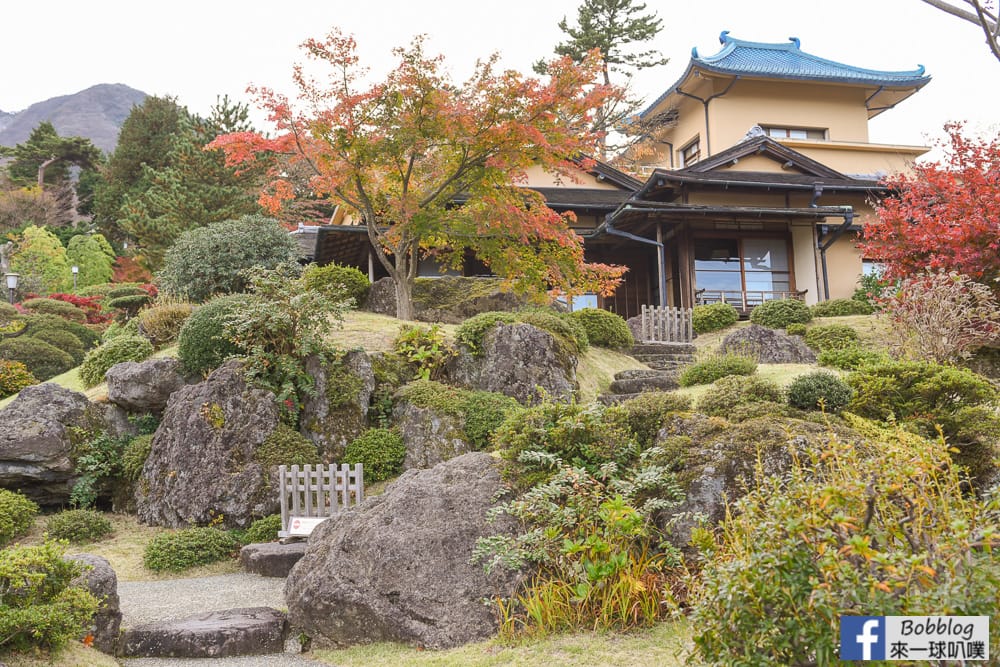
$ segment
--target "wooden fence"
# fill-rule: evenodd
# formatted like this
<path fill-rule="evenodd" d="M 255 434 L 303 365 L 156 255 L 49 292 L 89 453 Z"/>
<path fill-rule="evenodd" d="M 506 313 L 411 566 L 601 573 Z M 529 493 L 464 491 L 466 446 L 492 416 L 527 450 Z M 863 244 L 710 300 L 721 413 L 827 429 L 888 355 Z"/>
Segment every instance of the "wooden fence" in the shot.
<path fill-rule="evenodd" d="M 290 517 L 326 518 L 344 508 L 361 503 L 364 497 L 363 465 L 359 463 L 352 466 L 347 464 L 338 465 L 330 464 L 279 466 L 280 505 L 282 526 L 279 537 L 289 536 L 289 525 Z"/>
<path fill-rule="evenodd" d="M 693 341 L 692 310 L 672 307 L 664 307 L 643 305 L 641 309 L 641 342 L 679 342 L 688 343 Z"/>
<path fill-rule="evenodd" d="M 807 290 L 793 291 L 727 290 L 707 290 L 703 289 L 695 292 L 697 305 L 707 305 L 717 303 L 728 303 L 744 313 L 748 313 L 756 306 L 770 300 L 789 299 L 804 300 Z"/>

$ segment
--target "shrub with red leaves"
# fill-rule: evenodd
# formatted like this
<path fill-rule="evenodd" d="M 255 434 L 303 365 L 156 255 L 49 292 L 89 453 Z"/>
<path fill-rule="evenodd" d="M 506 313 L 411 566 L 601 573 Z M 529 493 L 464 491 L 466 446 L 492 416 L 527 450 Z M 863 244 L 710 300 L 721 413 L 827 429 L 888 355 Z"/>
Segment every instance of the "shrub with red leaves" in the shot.
<path fill-rule="evenodd" d="M 100 302 L 100 297 L 86 297 L 70 294 L 58 293 L 48 295 L 48 298 L 69 303 L 84 310 L 87 324 L 101 324 L 109 322 L 113 317 L 113 313 L 107 313 L 103 312 Z"/>

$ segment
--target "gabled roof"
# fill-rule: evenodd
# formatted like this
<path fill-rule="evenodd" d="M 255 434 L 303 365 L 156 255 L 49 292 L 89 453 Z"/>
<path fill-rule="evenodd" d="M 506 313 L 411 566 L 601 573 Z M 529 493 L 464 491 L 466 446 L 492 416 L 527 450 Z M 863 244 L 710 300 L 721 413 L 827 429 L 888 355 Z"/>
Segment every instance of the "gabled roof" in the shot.
<path fill-rule="evenodd" d="M 862 68 L 819 57 L 802 51 L 799 38 L 791 37 L 788 43 L 762 43 L 737 39 L 729 36 L 729 31 L 723 31 L 720 35 L 721 50 L 714 55 L 701 57 L 696 47 L 692 49 L 692 57 L 684 73 L 674 84 L 639 115 L 646 116 L 680 88 L 695 71 L 738 77 L 835 83 L 861 86 L 876 89 L 868 101 L 871 117 L 901 101 L 930 81 L 922 64 L 913 70 L 891 71 Z M 874 100 L 886 89 L 897 91 L 894 96 L 884 95 L 885 99 Z M 909 90 L 905 94 L 898 91 Z"/>
<path fill-rule="evenodd" d="M 820 177 L 839 179 L 847 178 L 845 175 L 799 152 L 780 143 L 765 135 L 761 134 L 749 138 L 723 151 L 699 161 L 693 165 L 679 171 L 698 173 L 708 172 L 745 157 L 758 154 L 770 157 L 776 161 L 797 169 L 805 173 Z"/>
<path fill-rule="evenodd" d="M 529 186 L 533 190 L 538 192 L 545 198 L 547 207 L 564 208 L 613 210 L 630 197 L 633 192 L 641 186 L 641 182 L 636 180 L 637 185 L 627 190 L 619 190 L 580 188 Z"/>

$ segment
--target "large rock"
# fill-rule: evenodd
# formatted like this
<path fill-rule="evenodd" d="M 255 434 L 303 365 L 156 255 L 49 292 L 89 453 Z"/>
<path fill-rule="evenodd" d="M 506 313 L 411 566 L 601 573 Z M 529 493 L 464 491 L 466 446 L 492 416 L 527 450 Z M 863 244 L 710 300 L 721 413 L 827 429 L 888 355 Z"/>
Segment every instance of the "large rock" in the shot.
<path fill-rule="evenodd" d="M 394 400 L 393 420 L 401 435 L 406 448 L 406 454 L 403 466 L 404 471 L 415 468 L 430 468 L 442 462 L 470 451 L 461 420 L 457 417 L 439 413 L 431 408 L 421 407 L 404 400 Z"/>
<path fill-rule="evenodd" d="M 789 363 L 815 363 L 816 357 L 812 350 L 804 343 L 801 337 L 787 335 L 781 331 L 753 324 L 737 330 L 725 337 L 719 351 L 724 353 L 729 352 L 753 356 L 760 363 L 768 364 Z"/>
<path fill-rule="evenodd" d="M 247 544 L 242 547 L 239 556 L 240 566 L 247 572 L 265 577 L 283 578 L 287 576 L 294 565 L 304 556 L 307 546 L 305 542 L 291 542 L 284 544 L 277 542 Z"/>
<path fill-rule="evenodd" d="M 507 572 L 486 576 L 481 566 L 469 563 L 473 548 L 478 537 L 513 528 L 510 523 L 487 523 L 487 512 L 505 488 L 490 456 L 483 453 L 468 453 L 427 470 L 408 470 L 380 496 L 368 498 L 362 505 L 338 514 L 319 525 L 309 539 L 306 556 L 294 567 L 286 582 L 285 595 L 292 628 L 307 633 L 318 646 L 361 644 L 380 641 L 403 642 L 433 648 L 451 647 L 490 636 L 496 629 L 496 615 L 483 600 L 512 594 L 519 578 Z"/>
<path fill-rule="evenodd" d="M 534 404 L 544 396 L 554 400 L 570 401 L 577 388 L 576 375 L 577 357 L 566 352 L 550 333 L 525 323 L 501 324 L 496 325 L 484 338 L 481 353 L 475 356 L 464 350 L 448 364 L 447 371 L 452 382 L 475 389 L 497 392 L 513 397 L 523 404 Z"/>
<path fill-rule="evenodd" d="M 111 655 L 115 655 L 119 636 L 122 616 L 117 588 L 117 577 L 109 562 L 104 557 L 88 554 L 79 554 L 66 557 L 83 565 L 84 572 L 70 583 L 74 586 L 79 586 L 88 590 L 100 601 L 100 607 L 92 622 L 90 633 L 92 634 L 94 647 L 103 652 Z"/>
<path fill-rule="evenodd" d="M 314 356 L 307 359 L 305 368 L 315 381 L 315 395 L 306 401 L 300 418 L 301 432 L 315 444 L 321 456 L 328 462 L 340 462 L 346 446 L 366 430 L 369 406 L 375 383 L 371 360 L 362 349 L 346 353 L 338 362 L 326 363 Z"/>
<path fill-rule="evenodd" d="M 170 395 L 187 384 L 179 360 L 171 358 L 158 358 L 137 362 L 129 361 L 113 365 L 105 375 L 108 387 L 108 400 L 130 412 L 143 413 L 161 413 L 166 406 Z"/>
<path fill-rule="evenodd" d="M 226 527 L 246 527 L 254 518 L 276 513 L 278 509 L 278 494 L 273 474 L 255 459 L 256 452 L 279 423 L 279 411 L 272 393 L 248 386 L 236 361 L 231 361 L 216 370 L 204 382 L 183 387 L 172 395 L 153 439 L 150 452 L 137 485 L 136 497 L 138 518 L 147 524 L 173 527 L 222 521 Z"/>
<path fill-rule="evenodd" d="M 501 279 L 485 277 L 442 276 L 431 278 L 418 278 L 415 282 L 412 295 L 415 319 L 420 321 L 459 324 L 469 317 L 483 312 L 503 310 L 512 311 L 527 305 L 526 299 L 503 289 Z M 394 283 L 391 278 L 382 278 L 371 285 L 365 305 L 366 310 L 385 315 L 396 316 L 397 303 Z"/>
<path fill-rule="evenodd" d="M 282 612 L 268 607 L 254 607 L 210 612 L 182 619 L 155 622 L 128 629 L 123 636 L 123 654 L 127 656 L 167 658 L 219 658 L 236 656 L 276 654 L 283 651 L 287 628 L 285 616 Z"/>
<path fill-rule="evenodd" d="M 64 505 L 68 500 L 75 476 L 71 455 L 74 438 L 79 437 L 73 429 L 98 430 L 104 426 L 100 411 L 82 394 L 51 383 L 45 383 L 24 388 L 15 399 L 0 412 L 0 488 L 19 490 L 42 506 Z"/>

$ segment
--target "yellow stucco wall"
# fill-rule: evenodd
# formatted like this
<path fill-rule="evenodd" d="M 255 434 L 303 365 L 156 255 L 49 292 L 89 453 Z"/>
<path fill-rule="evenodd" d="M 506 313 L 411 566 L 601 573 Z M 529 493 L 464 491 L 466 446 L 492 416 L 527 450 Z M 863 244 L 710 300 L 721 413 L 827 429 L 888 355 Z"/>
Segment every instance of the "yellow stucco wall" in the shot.
<path fill-rule="evenodd" d="M 557 181 L 555 175 L 547 172 L 540 166 L 535 166 L 526 170 L 527 181 L 526 185 L 537 187 L 557 187 L 603 189 L 619 189 L 617 186 L 586 172 L 580 171 L 577 175 L 578 183 L 568 178 L 562 178 L 561 182 Z"/>
<path fill-rule="evenodd" d="M 852 295 L 857 286 L 857 282 L 862 272 L 862 254 L 856 247 L 857 237 L 852 234 L 846 234 L 827 250 L 827 264 L 831 299 L 848 298 Z"/>

